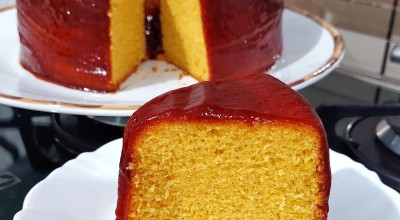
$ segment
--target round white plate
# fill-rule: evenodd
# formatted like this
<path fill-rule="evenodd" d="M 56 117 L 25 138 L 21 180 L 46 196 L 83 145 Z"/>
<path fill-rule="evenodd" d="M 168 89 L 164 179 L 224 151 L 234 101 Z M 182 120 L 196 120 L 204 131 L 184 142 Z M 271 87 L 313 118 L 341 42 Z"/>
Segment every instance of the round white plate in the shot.
<path fill-rule="evenodd" d="M 15 215 L 14 220 L 51 220 L 90 219 L 103 220 L 115 219 L 115 212 L 117 197 L 117 186 L 120 154 L 122 146 L 122 138 L 108 143 L 93 153 L 84 153 L 54 171 L 42 181 L 32 188 L 25 198 L 23 209 Z M 330 151 L 330 155 L 332 175 L 332 184 L 330 202 L 329 220 L 352 220 L 356 219 L 371 220 L 381 219 L 390 220 L 400 220 L 400 194 L 381 183 L 376 174 L 368 170 L 363 166 L 340 154 Z"/>
<path fill-rule="evenodd" d="M 174 66 L 161 61 L 149 61 L 144 63 L 138 68 L 137 73 L 132 75 L 127 81 L 122 84 L 121 88 L 117 93 L 109 94 L 100 94 L 74 90 L 50 83 L 36 78 L 19 65 L 19 41 L 17 28 L 16 9 L 11 9 L 0 12 L 0 103 L 16 107 L 41 111 L 82 115 L 105 116 L 129 116 L 140 106 L 151 99 L 167 91 L 189 85 L 198 82 L 190 76 L 179 77 L 182 72 Z M 339 63 L 343 55 L 344 45 L 341 37 L 333 27 L 321 19 L 302 11 L 291 9 L 285 9 L 283 16 L 283 38 L 284 50 L 281 58 L 270 72 L 276 77 L 298 90 L 316 82 L 331 72 Z"/>

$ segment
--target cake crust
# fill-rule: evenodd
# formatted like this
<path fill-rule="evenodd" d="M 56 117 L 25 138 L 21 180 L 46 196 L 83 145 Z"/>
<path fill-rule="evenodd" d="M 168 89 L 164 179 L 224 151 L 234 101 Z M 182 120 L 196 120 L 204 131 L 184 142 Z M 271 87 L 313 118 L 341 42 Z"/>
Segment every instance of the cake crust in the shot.
<path fill-rule="evenodd" d="M 117 85 L 110 81 L 110 70 L 111 70 L 109 53 L 110 47 L 110 39 L 108 35 L 109 31 L 110 21 L 107 15 L 110 6 L 109 1 L 99 0 L 94 0 L 89 2 L 79 1 L 53 1 L 31 0 L 17 0 L 19 28 L 19 33 L 21 45 L 20 58 L 21 65 L 39 78 L 73 88 L 82 89 L 113 91 L 117 89 Z"/>
<path fill-rule="evenodd" d="M 284 7 L 284 2 L 281 0 L 257 0 L 235 1 L 227 1 L 222 4 L 214 0 L 201 0 L 203 25 L 209 63 L 209 67 L 211 76 L 210 79 L 215 80 L 246 75 L 252 73 L 266 71 L 272 67 L 280 56 L 282 51 L 282 38 L 281 17 Z"/>

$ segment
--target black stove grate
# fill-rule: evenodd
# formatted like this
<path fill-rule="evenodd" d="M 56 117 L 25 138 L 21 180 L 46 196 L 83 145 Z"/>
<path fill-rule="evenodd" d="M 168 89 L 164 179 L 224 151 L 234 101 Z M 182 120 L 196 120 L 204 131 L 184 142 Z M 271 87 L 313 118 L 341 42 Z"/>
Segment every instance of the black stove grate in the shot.
<path fill-rule="evenodd" d="M 13 126 L 17 126 L 25 146 L 27 156 L 33 168 L 39 170 L 52 170 L 62 165 L 67 161 L 76 157 L 81 153 L 93 151 L 108 142 L 122 137 L 123 133 L 123 127 L 105 124 L 85 116 L 61 114 L 49 113 L 13 108 L 14 116 L 8 124 Z M 14 155 L 17 162 L 18 153 L 14 152 L 16 148 L 9 144 L 10 151 Z"/>

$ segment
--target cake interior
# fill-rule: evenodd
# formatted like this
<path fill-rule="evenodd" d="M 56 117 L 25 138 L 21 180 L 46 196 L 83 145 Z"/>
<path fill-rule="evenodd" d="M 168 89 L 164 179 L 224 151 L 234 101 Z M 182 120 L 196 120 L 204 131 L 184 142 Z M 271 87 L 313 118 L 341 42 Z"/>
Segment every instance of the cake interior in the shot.
<path fill-rule="evenodd" d="M 201 9 L 200 0 L 194 0 L 190 1 L 186 0 L 161 0 L 160 5 L 161 11 L 160 18 L 162 34 L 162 43 L 166 58 L 172 63 L 181 68 L 191 73 L 192 76 L 201 81 L 210 79 L 209 74 L 209 70 L 207 60 L 207 54 L 201 16 Z"/>
<path fill-rule="evenodd" d="M 317 206 L 321 203 L 322 197 L 319 192 L 322 183 L 320 169 L 318 152 L 320 141 L 318 134 L 313 128 L 304 125 L 272 123 L 250 124 L 243 122 L 206 122 L 202 121 L 192 122 L 176 121 L 163 121 L 148 127 L 136 138 L 132 156 L 134 162 L 129 164 L 128 168 L 132 174 L 132 186 L 130 206 L 130 218 L 135 219 L 139 216 L 144 219 L 314 219 L 321 214 Z"/>
<path fill-rule="evenodd" d="M 110 0 L 110 10 L 109 14 L 110 20 L 111 56 L 111 63 L 112 81 L 118 84 L 128 77 L 135 69 L 145 57 L 146 50 L 145 45 L 145 27 L 144 23 L 145 19 L 144 4 L 144 0 Z"/>

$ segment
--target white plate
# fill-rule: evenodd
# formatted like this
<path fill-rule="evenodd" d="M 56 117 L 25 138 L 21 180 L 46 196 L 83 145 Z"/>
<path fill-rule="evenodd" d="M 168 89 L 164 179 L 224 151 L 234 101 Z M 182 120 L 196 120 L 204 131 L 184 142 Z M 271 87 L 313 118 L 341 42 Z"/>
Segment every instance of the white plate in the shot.
<path fill-rule="evenodd" d="M 11 106 L 41 111 L 83 115 L 106 116 L 129 116 L 140 106 L 152 98 L 170 90 L 196 83 L 192 77 L 188 76 L 180 78 L 181 71 L 173 66 L 164 62 L 150 61 L 143 63 L 133 75 L 121 86 L 121 90 L 114 94 L 99 94 L 74 90 L 40 80 L 36 78 L 19 65 L 19 41 L 17 29 L 16 9 L 0 12 L 0 103 Z M 331 72 L 339 63 L 343 55 L 343 44 L 342 39 L 335 29 L 323 20 L 299 10 L 285 9 L 283 17 L 283 38 L 284 50 L 281 58 L 271 72 L 276 77 L 298 90 L 316 82 Z M 157 73 L 152 73 L 152 67 L 156 67 Z"/>
<path fill-rule="evenodd" d="M 122 143 L 122 138 L 109 143 L 92 153 L 84 153 L 57 169 L 30 190 L 25 199 L 23 209 L 15 215 L 14 220 L 53 220 L 88 219 L 105 220 L 115 219 L 114 211 L 116 206 L 117 196 L 117 185 L 120 154 Z M 381 183 L 376 174 L 368 170 L 363 166 L 340 154 L 330 151 L 331 167 L 333 176 L 331 190 L 329 220 L 352 220 L 356 219 L 371 220 L 381 219 L 390 220 L 400 220 L 400 195 L 395 191 Z"/>

